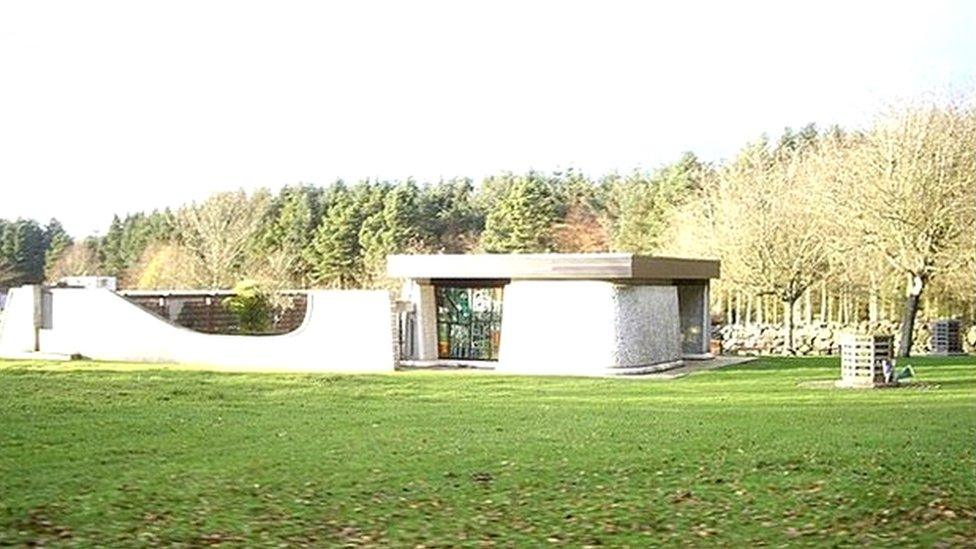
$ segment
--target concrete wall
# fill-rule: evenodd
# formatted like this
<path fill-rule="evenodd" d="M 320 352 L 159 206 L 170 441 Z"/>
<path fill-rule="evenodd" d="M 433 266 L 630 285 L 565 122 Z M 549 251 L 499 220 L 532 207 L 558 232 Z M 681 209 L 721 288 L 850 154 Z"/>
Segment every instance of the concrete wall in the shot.
<path fill-rule="evenodd" d="M 64 289 L 52 288 L 49 328 L 40 330 L 40 352 L 78 355 L 101 360 L 168 362 L 202 364 L 237 370 L 359 372 L 388 372 L 394 369 L 390 301 L 385 291 L 309 291 L 305 322 L 295 331 L 284 335 L 250 336 L 204 334 L 179 327 L 153 315 L 112 292 L 99 289 Z M 20 326 L 23 322 L 18 314 L 17 319 L 5 318 L 0 338 L 0 351 L 6 348 L 10 320 L 18 327 L 9 333 L 13 342 L 20 341 Z"/>
<path fill-rule="evenodd" d="M 514 281 L 504 288 L 502 335 L 497 371 L 511 373 L 570 375 L 599 375 L 651 367 L 671 367 L 681 363 L 677 292 L 674 286 L 630 286 L 601 281 Z"/>
<path fill-rule="evenodd" d="M 35 351 L 37 330 L 40 326 L 41 286 L 23 286 L 10 289 L 7 295 L 5 307 L 0 318 L 0 354 L 14 355 Z"/>
<path fill-rule="evenodd" d="M 437 315 L 435 290 L 428 280 L 419 280 L 407 279 L 404 283 L 401 290 L 401 299 L 414 303 L 416 318 L 416 330 L 414 331 L 416 356 L 412 357 L 417 360 L 435 360 L 438 356 L 437 325 Z"/>

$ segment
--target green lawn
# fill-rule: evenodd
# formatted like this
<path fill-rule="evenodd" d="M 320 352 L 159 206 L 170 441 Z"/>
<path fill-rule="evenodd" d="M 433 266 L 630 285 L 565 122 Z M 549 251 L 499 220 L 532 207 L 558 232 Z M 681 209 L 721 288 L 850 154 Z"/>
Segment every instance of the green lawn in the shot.
<path fill-rule="evenodd" d="M 673 381 L 514 377 L 456 372 L 428 372 L 375 376 L 223 374 L 115 364 L 0 362 L 0 545 L 35 543 L 75 545 L 279 545 L 536 545 L 540 544 L 601 545 L 791 543 L 820 544 L 976 544 L 976 357 L 911 360 L 923 383 L 911 388 L 863 391 L 826 389 L 807 382 L 837 377 L 840 367 L 831 359 L 764 360 Z"/>

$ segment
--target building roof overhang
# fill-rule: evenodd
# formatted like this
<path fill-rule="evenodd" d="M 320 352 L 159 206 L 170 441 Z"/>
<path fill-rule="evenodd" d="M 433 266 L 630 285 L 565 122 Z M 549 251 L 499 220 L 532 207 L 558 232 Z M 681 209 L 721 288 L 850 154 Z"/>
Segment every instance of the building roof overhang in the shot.
<path fill-rule="evenodd" d="M 656 280 L 706 280 L 720 277 L 720 264 L 719 260 L 663 257 L 620 253 L 554 254 L 448 254 L 426 255 L 391 255 L 387 257 L 387 272 L 390 277 L 414 279 L 529 279 L 552 280 L 602 280 L 625 281 Z"/>

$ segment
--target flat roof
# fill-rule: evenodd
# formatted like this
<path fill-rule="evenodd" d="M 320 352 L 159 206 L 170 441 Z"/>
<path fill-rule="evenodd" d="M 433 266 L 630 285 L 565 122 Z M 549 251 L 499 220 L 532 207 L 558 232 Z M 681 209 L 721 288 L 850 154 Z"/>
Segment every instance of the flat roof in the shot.
<path fill-rule="evenodd" d="M 598 253 L 564 254 L 546 254 L 447 254 L 425 255 L 391 255 L 387 257 L 387 272 L 390 277 L 418 279 L 553 279 L 576 280 L 671 280 L 680 279 L 705 280 L 720 277 L 720 264 L 719 260 L 662 257 L 622 253 Z"/>

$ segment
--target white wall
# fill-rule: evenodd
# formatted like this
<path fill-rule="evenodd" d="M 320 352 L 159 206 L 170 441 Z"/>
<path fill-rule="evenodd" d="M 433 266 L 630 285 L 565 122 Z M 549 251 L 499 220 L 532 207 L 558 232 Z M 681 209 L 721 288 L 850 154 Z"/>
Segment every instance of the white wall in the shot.
<path fill-rule="evenodd" d="M 40 350 L 47 353 L 78 354 L 93 359 L 106 360 L 193 363 L 242 370 L 279 371 L 388 372 L 394 369 L 393 340 L 390 303 L 387 293 L 380 291 L 309 291 L 305 322 L 301 327 L 287 334 L 270 336 L 245 336 L 205 334 L 177 326 L 150 313 L 110 291 L 99 289 L 66 289 L 52 288 L 50 328 L 40 331 Z"/>
<path fill-rule="evenodd" d="M 415 360 L 435 360 L 438 356 L 437 325 L 437 315 L 435 289 L 428 280 L 419 281 L 412 279 L 406 279 L 401 289 L 401 299 L 414 303 L 416 316 L 415 344 L 416 353 Z"/>
<path fill-rule="evenodd" d="M 35 328 L 38 324 L 36 317 L 38 310 L 40 298 L 40 286 L 22 286 L 9 290 L 5 307 L 0 318 L 0 354 L 5 353 L 12 355 L 35 351 L 36 332 Z"/>
<path fill-rule="evenodd" d="M 673 286 L 630 286 L 601 281 L 514 281 L 504 289 L 502 333 L 498 371 L 512 373 L 567 375 L 603 375 L 624 369 L 663 365 L 679 365 L 681 360 L 677 292 Z"/>

